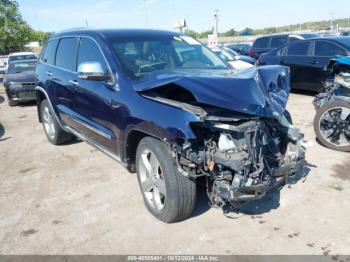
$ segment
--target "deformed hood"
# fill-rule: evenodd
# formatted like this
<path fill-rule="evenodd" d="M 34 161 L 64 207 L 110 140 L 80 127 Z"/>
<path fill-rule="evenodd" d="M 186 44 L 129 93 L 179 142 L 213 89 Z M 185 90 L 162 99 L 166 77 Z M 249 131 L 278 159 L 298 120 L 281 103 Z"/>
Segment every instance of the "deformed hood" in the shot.
<path fill-rule="evenodd" d="M 289 68 L 281 66 L 263 66 L 261 67 L 255 67 L 243 70 L 238 70 L 234 71 L 228 70 L 178 70 L 169 72 L 167 71 L 156 71 L 134 84 L 134 89 L 139 92 L 143 92 L 149 90 L 159 88 L 168 84 L 175 84 L 184 88 L 192 93 L 198 103 L 213 106 L 238 112 L 257 116 L 276 117 L 281 116 L 285 110 L 289 94 L 290 88 Z"/>

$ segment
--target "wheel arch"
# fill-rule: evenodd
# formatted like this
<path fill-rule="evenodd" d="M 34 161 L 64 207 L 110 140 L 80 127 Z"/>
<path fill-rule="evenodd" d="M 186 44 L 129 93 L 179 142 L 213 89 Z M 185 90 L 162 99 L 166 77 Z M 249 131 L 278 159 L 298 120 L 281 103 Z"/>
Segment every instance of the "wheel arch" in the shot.
<path fill-rule="evenodd" d="M 42 120 L 40 112 L 40 107 L 43 100 L 47 99 L 47 98 L 44 92 L 38 89 L 36 89 L 36 102 L 38 117 L 39 122 L 40 122 L 41 124 Z"/>
<path fill-rule="evenodd" d="M 151 137 L 156 139 L 168 145 L 170 145 L 166 142 L 166 140 L 160 138 L 144 130 L 135 129 L 131 129 L 127 134 L 125 141 L 125 155 L 124 159 L 126 160 L 128 170 L 133 173 L 136 172 L 136 154 L 137 148 L 141 140 L 146 137 Z"/>

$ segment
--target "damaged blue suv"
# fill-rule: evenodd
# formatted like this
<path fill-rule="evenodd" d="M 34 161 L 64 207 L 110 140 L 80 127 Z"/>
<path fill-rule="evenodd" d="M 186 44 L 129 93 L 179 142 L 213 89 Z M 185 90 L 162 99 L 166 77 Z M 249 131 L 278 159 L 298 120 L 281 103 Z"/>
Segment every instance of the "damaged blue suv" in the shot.
<path fill-rule="evenodd" d="M 303 135 L 293 127 L 290 116 L 285 109 L 290 89 L 289 68 L 277 66 L 256 67 L 240 71 L 232 69 L 212 52 L 193 38 L 180 33 L 152 30 L 97 30 L 84 29 L 61 32 L 50 37 L 42 53 L 36 69 L 36 94 L 39 119 L 50 142 L 56 145 L 68 142 L 75 137 L 85 141 L 119 162 L 132 172 L 136 172 L 146 207 L 156 217 L 165 222 L 174 222 L 189 218 L 196 202 L 196 182 L 200 176 L 205 178 L 208 196 L 212 206 L 221 207 L 233 206 L 261 198 L 273 187 L 295 173 L 304 160 Z"/>

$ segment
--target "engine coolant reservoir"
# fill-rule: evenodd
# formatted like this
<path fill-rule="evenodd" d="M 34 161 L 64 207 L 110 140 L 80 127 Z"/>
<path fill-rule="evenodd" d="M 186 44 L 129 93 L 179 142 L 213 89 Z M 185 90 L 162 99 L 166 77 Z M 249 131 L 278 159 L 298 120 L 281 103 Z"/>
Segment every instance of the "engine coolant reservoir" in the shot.
<path fill-rule="evenodd" d="M 226 133 L 221 133 L 219 139 L 218 144 L 218 148 L 223 151 L 226 151 L 234 149 L 236 147 L 234 143 L 231 135 Z"/>

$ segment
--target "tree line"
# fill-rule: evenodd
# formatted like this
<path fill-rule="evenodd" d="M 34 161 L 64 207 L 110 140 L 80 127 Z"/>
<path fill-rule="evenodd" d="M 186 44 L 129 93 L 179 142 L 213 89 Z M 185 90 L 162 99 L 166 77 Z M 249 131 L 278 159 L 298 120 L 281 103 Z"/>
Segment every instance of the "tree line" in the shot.
<path fill-rule="evenodd" d="M 0 0 L 0 55 L 6 55 L 12 52 L 23 51 L 25 45 L 32 41 L 37 41 L 42 43 L 46 42 L 50 35 L 50 33 L 46 32 L 38 31 L 31 28 L 24 20 L 21 15 L 19 11 L 19 6 L 16 0 Z"/>
<path fill-rule="evenodd" d="M 219 33 L 219 37 L 226 37 L 250 35 L 264 35 L 276 33 L 289 32 L 307 30 L 317 31 L 324 30 L 330 30 L 331 21 L 327 20 L 322 21 L 308 22 L 290 25 L 281 26 L 277 27 L 270 27 L 259 29 L 253 29 L 248 27 L 243 30 L 239 31 L 232 28 L 225 32 Z M 211 34 L 215 31 L 213 29 L 202 32 L 198 32 L 188 29 L 184 32 L 196 38 L 207 38 L 209 34 Z M 337 19 L 333 21 L 334 29 L 338 25 L 339 28 L 350 27 L 350 18 L 344 18 L 340 19 Z"/>

